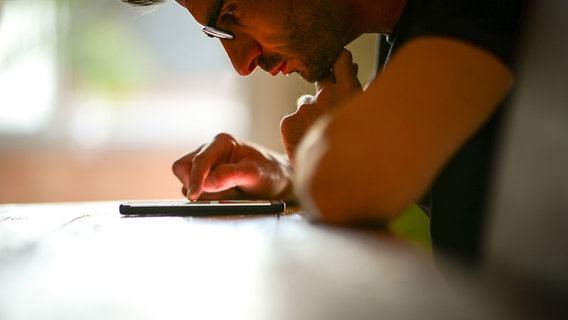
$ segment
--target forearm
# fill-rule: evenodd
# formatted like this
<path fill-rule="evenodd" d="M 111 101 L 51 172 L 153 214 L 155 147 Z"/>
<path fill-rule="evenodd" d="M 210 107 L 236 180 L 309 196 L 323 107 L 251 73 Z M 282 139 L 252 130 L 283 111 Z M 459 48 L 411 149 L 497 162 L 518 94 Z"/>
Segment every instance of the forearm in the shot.
<path fill-rule="evenodd" d="M 506 66 L 492 55 L 481 49 L 459 41 L 442 38 L 428 38 L 413 41 L 395 55 L 387 68 L 368 89 L 365 93 L 339 108 L 327 119 L 316 125 L 308 138 L 301 144 L 296 161 L 298 191 L 301 198 L 313 212 L 324 220 L 339 223 L 372 219 L 388 219 L 396 215 L 422 195 L 445 164 L 486 120 L 506 94 L 511 86 L 512 74 Z"/>

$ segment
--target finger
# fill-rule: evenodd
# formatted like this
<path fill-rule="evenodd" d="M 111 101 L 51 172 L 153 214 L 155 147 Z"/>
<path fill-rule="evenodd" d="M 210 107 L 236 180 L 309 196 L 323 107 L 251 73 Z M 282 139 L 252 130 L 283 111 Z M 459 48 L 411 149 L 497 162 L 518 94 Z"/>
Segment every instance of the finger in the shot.
<path fill-rule="evenodd" d="M 353 58 L 351 52 L 344 48 L 336 60 L 333 66 L 333 73 L 335 77 L 335 82 L 339 84 L 342 83 L 352 83 L 356 81 L 358 82 L 357 75 L 358 69 L 358 65 L 353 62 Z"/>
<path fill-rule="evenodd" d="M 188 180 L 192 165 L 191 164 L 194 157 L 204 146 L 200 146 L 197 150 L 186 155 L 182 157 L 175 161 L 172 165 L 172 170 L 174 174 L 182 183 L 183 187 L 187 190 L 187 186 Z"/>
<path fill-rule="evenodd" d="M 297 108 L 301 107 L 302 105 L 313 104 L 315 100 L 315 97 L 312 95 L 303 95 L 297 99 Z"/>
<path fill-rule="evenodd" d="M 188 186 L 187 197 L 189 200 L 194 201 L 198 199 L 203 190 L 203 185 L 205 180 L 213 167 L 228 160 L 234 146 L 229 141 L 229 135 L 218 135 L 213 142 L 205 147 L 198 153 L 195 156 L 192 160 L 191 170 L 189 174 L 187 186 Z"/>
<path fill-rule="evenodd" d="M 183 188 L 187 188 L 187 182 L 189 177 L 189 173 L 191 169 L 191 165 L 187 163 L 183 163 L 178 160 L 172 165 L 172 170 L 174 174 L 182 184 Z"/>
<path fill-rule="evenodd" d="M 335 84 L 336 82 L 336 80 L 333 72 L 330 70 L 326 76 L 319 80 L 315 82 L 316 91 L 321 91 L 324 87 Z"/>
<path fill-rule="evenodd" d="M 186 197 L 191 201 L 197 200 L 202 192 L 202 185 L 213 165 L 208 159 L 198 158 L 194 158 L 191 170 L 188 177 Z"/>
<path fill-rule="evenodd" d="M 247 162 L 242 162 L 235 164 L 229 163 L 220 165 L 214 168 L 207 177 L 203 185 L 203 190 L 208 193 L 228 190 L 237 187 L 246 191 L 258 186 L 259 178 L 256 166 Z"/>
<path fill-rule="evenodd" d="M 339 54 L 334 63 L 331 70 L 326 77 L 316 82 L 316 90 L 320 90 L 328 85 L 342 83 L 346 82 L 349 83 L 357 80 L 358 65 L 353 63 L 352 53 L 347 49 L 343 49 Z"/>

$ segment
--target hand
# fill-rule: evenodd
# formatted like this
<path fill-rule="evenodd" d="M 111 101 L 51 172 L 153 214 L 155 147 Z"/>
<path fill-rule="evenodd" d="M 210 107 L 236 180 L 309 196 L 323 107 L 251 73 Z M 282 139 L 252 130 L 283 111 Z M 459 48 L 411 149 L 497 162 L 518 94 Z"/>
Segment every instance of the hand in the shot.
<path fill-rule="evenodd" d="M 291 168 L 284 156 L 238 140 L 228 134 L 223 133 L 216 136 L 212 142 L 203 146 L 179 159 L 174 163 L 172 168 L 174 173 L 183 184 L 182 192 L 189 200 L 194 201 L 200 199 L 292 199 L 292 193 L 291 178 L 292 172 Z"/>
<path fill-rule="evenodd" d="M 316 120 L 329 111 L 349 100 L 354 96 L 362 91 L 362 87 L 357 77 L 358 65 L 353 62 L 351 53 L 345 48 L 339 55 L 334 64 L 332 69 L 326 77 L 316 83 L 316 96 L 311 96 L 307 95 L 301 97 L 298 101 L 297 111 L 283 118 L 281 122 L 281 132 L 282 138 L 288 158 L 292 161 L 297 147 L 303 137 Z"/>

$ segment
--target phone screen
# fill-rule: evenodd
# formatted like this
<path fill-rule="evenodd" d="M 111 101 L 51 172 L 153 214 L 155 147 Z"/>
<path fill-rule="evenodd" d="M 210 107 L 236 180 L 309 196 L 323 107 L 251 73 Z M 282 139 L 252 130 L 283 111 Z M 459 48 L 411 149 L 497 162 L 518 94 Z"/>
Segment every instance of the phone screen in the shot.
<path fill-rule="evenodd" d="M 119 208 L 120 213 L 124 215 L 151 215 L 174 216 L 208 216 L 231 215 L 268 214 L 275 214 L 284 212 L 286 206 L 283 201 L 255 200 L 230 200 L 208 201 L 200 201 L 190 202 L 186 200 L 180 200 L 178 201 L 133 201 L 122 203 Z"/>

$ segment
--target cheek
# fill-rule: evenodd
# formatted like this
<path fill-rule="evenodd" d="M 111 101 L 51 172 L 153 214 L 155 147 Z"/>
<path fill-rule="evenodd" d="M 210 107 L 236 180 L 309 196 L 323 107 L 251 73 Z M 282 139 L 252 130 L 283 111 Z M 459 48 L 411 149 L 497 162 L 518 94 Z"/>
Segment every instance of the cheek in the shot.
<path fill-rule="evenodd" d="M 249 12 L 251 13 L 245 17 L 245 15 L 240 19 L 240 23 L 244 32 L 248 32 L 260 43 L 267 47 L 271 48 L 284 45 L 290 36 L 290 32 L 289 23 L 284 15 L 278 12 L 278 8 L 271 8 L 271 10 L 261 7 L 266 7 L 265 3 L 269 3 L 271 1 L 259 1 L 263 4 L 259 4 L 260 7 L 251 8 Z"/>

